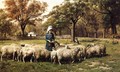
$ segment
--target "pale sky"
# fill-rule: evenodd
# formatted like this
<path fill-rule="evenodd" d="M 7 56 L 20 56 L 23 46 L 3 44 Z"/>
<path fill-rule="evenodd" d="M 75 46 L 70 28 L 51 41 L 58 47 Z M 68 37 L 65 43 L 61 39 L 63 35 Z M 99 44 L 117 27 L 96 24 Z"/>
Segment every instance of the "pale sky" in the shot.
<path fill-rule="evenodd" d="M 48 6 L 48 10 L 46 11 L 48 12 L 52 10 L 53 6 L 61 4 L 64 0 L 39 0 L 42 1 L 47 2 Z M 3 1 L 5 0 L 0 0 L 0 8 L 4 8 L 4 2 Z"/>

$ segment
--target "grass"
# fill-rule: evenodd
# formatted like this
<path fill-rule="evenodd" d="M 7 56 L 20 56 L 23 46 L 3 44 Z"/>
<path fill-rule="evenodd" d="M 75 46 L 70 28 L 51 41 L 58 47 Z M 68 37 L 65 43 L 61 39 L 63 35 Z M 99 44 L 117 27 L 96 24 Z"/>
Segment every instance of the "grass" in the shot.
<path fill-rule="evenodd" d="M 35 63 L 25 62 L 27 63 L 20 62 L 9 60 L 0 61 L 0 72 L 120 72 L 120 44 L 112 44 L 112 40 L 110 39 L 107 40 L 97 39 L 80 38 L 79 38 L 81 44 L 87 45 L 85 44 L 90 43 L 101 43 L 106 45 L 107 49 L 107 53 L 108 55 L 104 57 L 100 58 L 96 57 L 88 59 L 85 60 L 85 61 L 73 63 L 74 64 L 62 64 L 61 66 L 57 63 L 58 64 L 53 64 L 50 62 L 39 62 Z M 14 41 L 7 40 L 3 41 L 0 41 L 0 46 L 7 45 L 5 44 L 18 43 L 18 44 L 21 43 L 38 44 L 44 44 L 45 42 L 45 40 L 26 40 Z M 67 44 L 71 43 L 69 39 L 57 39 L 58 42 L 62 43 Z"/>

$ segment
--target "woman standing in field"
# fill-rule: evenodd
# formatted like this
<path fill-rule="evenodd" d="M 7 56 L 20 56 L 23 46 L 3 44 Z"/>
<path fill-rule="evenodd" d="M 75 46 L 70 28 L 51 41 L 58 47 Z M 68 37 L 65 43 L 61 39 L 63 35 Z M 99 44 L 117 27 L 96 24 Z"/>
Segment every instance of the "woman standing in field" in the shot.
<path fill-rule="evenodd" d="M 56 47 L 55 46 L 54 42 L 55 40 L 55 39 L 52 26 L 49 26 L 47 30 L 46 37 L 45 35 L 46 41 L 46 49 L 50 51 L 52 51 L 52 48 Z"/>

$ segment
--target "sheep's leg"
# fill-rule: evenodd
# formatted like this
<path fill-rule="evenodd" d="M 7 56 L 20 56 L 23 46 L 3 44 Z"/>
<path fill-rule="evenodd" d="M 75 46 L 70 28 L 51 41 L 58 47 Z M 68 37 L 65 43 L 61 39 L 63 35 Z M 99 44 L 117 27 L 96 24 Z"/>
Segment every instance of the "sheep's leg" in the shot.
<path fill-rule="evenodd" d="M 37 62 L 37 57 L 35 55 L 34 60 L 34 62 Z"/>
<path fill-rule="evenodd" d="M 82 58 L 83 56 L 83 60 L 85 60 L 87 56 L 86 54 L 83 54 Z"/>
<path fill-rule="evenodd" d="M 86 58 L 86 57 L 87 56 L 83 57 L 83 60 L 87 59 Z"/>
<path fill-rule="evenodd" d="M 22 58 L 20 54 L 18 57 L 18 61 L 22 61 Z"/>
<path fill-rule="evenodd" d="M 79 63 L 80 62 L 83 60 L 82 57 L 82 55 L 79 59 Z"/>
<path fill-rule="evenodd" d="M 19 63 L 20 59 L 19 61 L 19 56 L 17 56 L 17 60 Z"/>
<path fill-rule="evenodd" d="M 60 59 L 59 61 L 58 59 L 59 65 L 61 65 Z"/>
<path fill-rule="evenodd" d="M 54 65 L 56 61 L 56 57 L 54 57 L 54 61 L 53 63 Z"/>
<path fill-rule="evenodd" d="M 53 63 L 54 65 L 55 63 L 55 58 Z"/>
<path fill-rule="evenodd" d="M 33 57 L 31 57 L 30 61 L 32 64 Z"/>
<path fill-rule="evenodd" d="M 1 61 L 3 61 L 3 56 L 7 53 L 2 52 L 1 57 Z"/>
<path fill-rule="evenodd" d="M 53 64 L 55 64 L 56 58 L 54 58 L 54 60 Z"/>
<path fill-rule="evenodd" d="M 31 64 L 32 63 L 34 59 L 35 62 L 36 57 L 35 59 L 35 55 L 34 52 L 30 60 Z"/>
<path fill-rule="evenodd" d="M 17 57 L 18 63 L 20 60 L 20 55 L 18 55 Z"/>
<path fill-rule="evenodd" d="M 72 59 L 72 63 L 74 63 L 74 61 L 76 60 Z"/>
<path fill-rule="evenodd" d="M 25 56 L 23 56 L 22 59 L 25 64 L 25 58 L 24 60 Z"/>
<path fill-rule="evenodd" d="M 76 57 L 72 56 L 71 61 L 72 59 L 71 63 L 74 63 L 75 59 L 74 58 Z"/>
<path fill-rule="evenodd" d="M 53 58 L 51 55 L 51 63 Z"/>

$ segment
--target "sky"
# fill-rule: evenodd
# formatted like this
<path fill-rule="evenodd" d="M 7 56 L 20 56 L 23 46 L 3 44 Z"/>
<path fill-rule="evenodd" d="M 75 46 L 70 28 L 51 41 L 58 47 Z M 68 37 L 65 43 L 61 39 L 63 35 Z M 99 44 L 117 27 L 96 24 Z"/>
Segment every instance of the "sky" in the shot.
<path fill-rule="evenodd" d="M 39 0 L 42 1 L 47 2 L 48 6 L 47 11 L 48 12 L 52 10 L 53 6 L 61 4 L 64 0 Z M 0 0 L 0 8 L 4 8 L 4 0 Z"/>

